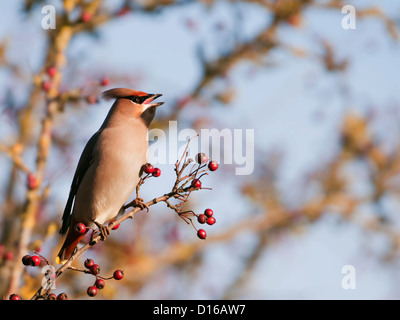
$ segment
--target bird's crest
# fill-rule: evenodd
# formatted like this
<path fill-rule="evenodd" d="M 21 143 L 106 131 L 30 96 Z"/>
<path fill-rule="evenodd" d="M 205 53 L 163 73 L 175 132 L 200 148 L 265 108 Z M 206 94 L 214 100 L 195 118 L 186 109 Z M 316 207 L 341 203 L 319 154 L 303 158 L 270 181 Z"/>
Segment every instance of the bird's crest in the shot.
<path fill-rule="evenodd" d="M 131 89 L 127 88 L 115 88 L 102 92 L 102 97 L 106 100 L 122 98 L 124 98 L 132 96 L 147 96 L 148 94 L 144 92 Z"/>

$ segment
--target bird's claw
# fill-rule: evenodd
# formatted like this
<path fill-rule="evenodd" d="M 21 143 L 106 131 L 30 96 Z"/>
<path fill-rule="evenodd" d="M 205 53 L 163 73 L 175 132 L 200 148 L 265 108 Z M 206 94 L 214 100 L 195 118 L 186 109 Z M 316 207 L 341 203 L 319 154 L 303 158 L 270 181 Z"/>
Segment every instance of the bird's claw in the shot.
<path fill-rule="evenodd" d="M 149 212 L 149 207 L 145 202 L 144 204 L 144 200 L 141 198 L 137 198 L 135 199 L 131 202 L 131 206 L 136 207 L 140 207 L 142 211 L 143 210 L 146 208 L 147 212 Z"/>
<path fill-rule="evenodd" d="M 98 232 L 100 236 L 102 241 L 104 241 L 111 232 L 109 227 L 107 226 L 105 226 L 95 221 L 94 222 L 98 228 Z M 92 234 L 91 242 L 93 241 L 94 231 Z"/>

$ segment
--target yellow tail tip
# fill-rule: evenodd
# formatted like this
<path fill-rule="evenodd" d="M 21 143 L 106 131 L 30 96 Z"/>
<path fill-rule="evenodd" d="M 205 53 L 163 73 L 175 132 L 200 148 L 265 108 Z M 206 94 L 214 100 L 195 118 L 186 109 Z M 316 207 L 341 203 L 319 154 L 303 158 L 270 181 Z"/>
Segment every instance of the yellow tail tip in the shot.
<path fill-rule="evenodd" d="M 57 255 L 56 262 L 58 264 L 64 264 L 68 261 L 66 260 L 67 259 L 63 260 L 58 256 Z"/>

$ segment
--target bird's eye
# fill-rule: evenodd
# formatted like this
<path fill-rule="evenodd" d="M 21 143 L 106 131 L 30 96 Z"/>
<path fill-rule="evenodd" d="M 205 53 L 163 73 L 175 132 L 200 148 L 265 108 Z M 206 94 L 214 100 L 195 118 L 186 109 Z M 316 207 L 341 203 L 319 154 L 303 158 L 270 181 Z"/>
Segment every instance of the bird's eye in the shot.
<path fill-rule="evenodd" d="M 130 99 L 132 102 L 136 103 L 140 103 L 140 98 L 132 96 Z"/>

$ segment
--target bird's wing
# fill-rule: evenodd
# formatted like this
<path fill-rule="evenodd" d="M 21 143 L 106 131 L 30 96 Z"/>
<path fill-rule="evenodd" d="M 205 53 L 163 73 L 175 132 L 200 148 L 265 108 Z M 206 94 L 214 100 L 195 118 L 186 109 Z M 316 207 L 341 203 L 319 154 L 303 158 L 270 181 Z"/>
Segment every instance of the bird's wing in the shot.
<path fill-rule="evenodd" d="M 64 235 L 67 231 L 69 227 L 71 218 L 72 208 L 73 202 L 80 184 L 85 174 L 90 166 L 93 162 L 93 152 L 97 143 L 99 137 L 102 131 L 100 130 L 93 135 L 87 143 L 83 151 L 78 163 L 73 179 L 71 186 L 69 195 L 65 209 L 62 218 L 62 226 L 60 230 L 60 234 Z"/>

